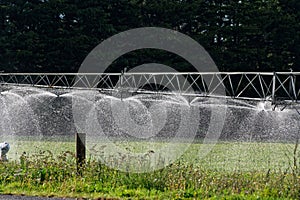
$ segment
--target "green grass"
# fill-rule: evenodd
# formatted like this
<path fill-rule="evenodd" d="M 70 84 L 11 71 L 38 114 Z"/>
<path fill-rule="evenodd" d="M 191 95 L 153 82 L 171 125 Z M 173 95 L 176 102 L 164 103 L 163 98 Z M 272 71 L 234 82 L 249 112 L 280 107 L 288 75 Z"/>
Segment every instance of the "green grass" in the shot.
<path fill-rule="evenodd" d="M 207 156 L 201 158 L 201 148 L 208 146 L 198 143 L 192 144 L 185 154 L 175 162 L 162 169 L 148 173 L 137 173 L 123 172 L 110 168 L 99 162 L 88 152 L 86 165 L 81 170 L 81 175 L 77 175 L 76 162 L 74 154 L 75 142 L 42 141 L 16 141 L 12 146 L 9 154 L 10 162 L 0 164 L 0 194 L 18 194 L 52 196 L 96 198 L 105 197 L 127 199 L 300 199 L 300 186 L 299 151 L 294 144 L 276 143 L 252 143 L 222 142 L 217 144 Z M 134 152 L 146 152 L 152 148 L 157 149 L 165 145 L 164 141 L 151 143 L 141 142 L 125 142 L 119 141 L 114 144 Z M 96 148 L 103 149 L 105 145 L 98 141 Z M 186 145 L 186 143 L 177 143 L 177 147 Z M 95 145 L 88 143 L 90 147 Z M 99 153 L 99 157 L 105 154 Z"/>
<path fill-rule="evenodd" d="M 180 158 L 181 162 L 187 163 L 203 167 L 207 169 L 219 171 L 254 171 L 266 171 L 270 169 L 275 170 L 284 170 L 294 165 L 294 150 L 295 144 L 289 143 L 258 143 L 236 142 L 220 142 L 215 145 L 207 155 L 203 155 L 203 152 L 210 144 L 193 143 L 187 150 L 184 155 Z M 54 156 L 67 151 L 74 152 L 75 148 L 75 141 L 63 142 L 48 140 L 45 141 L 14 141 L 11 145 L 12 147 L 8 155 L 11 160 L 19 160 L 20 156 L 25 152 L 27 156 L 33 155 L 42 157 L 45 151 L 50 151 Z M 87 143 L 87 149 L 93 148 L 95 151 L 100 152 L 97 157 L 104 157 L 104 151 L 107 151 L 108 146 L 114 145 L 119 147 L 121 149 L 126 149 L 130 152 L 140 153 L 144 153 L 150 150 L 155 150 L 160 149 L 169 143 L 163 142 L 150 142 L 118 141 L 111 144 L 100 142 L 94 143 Z M 183 151 L 183 149 L 186 145 L 186 143 L 175 143 L 171 149 L 179 149 L 179 151 Z M 88 149 L 87 154 L 88 159 L 91 155 Z M 169 160 L 165 160 L 166 164 L 168 164 Z M 299 154 L 299 151 L 295 154 Z"/>

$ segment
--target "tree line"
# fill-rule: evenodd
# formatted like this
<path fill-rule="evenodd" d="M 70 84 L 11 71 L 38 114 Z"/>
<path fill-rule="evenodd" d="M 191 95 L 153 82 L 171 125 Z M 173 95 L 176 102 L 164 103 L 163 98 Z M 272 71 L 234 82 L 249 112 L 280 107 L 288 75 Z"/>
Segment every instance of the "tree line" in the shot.
<path fill-rule="evenodd" d="M 162 27 L 176 30 L 189 36 L 201 44 L 210 54 L 221 71 L 286 71 L 291 68 L 298 72 L 300 68 L 300 0 L 294 0 L 83 0 L 0 0 L 0 71 L 11 72 L 76 72 L 84 59 L 92 49 L 104 40 L 120 32 L 139 27 Z M 130 67 L 149 62 L 156 62 L 172 66 L 181 71 L 190 71 L 191 66 L 179 56 L 159 50 L 151 50 L 147 49 L 131 52 L 121 57 L 114 62 L 111 69 L 117 71 L 125 67 Z"/>

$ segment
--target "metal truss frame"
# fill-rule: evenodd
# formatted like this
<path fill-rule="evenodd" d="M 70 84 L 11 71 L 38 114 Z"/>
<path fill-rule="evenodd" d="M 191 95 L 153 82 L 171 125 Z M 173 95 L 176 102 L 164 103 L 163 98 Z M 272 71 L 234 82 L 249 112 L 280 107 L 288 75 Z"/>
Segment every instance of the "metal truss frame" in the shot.
<path fill-rule="evenodd" d="M 268 100 L 277 105 L 284 102 L 284 104 L 291 103 L 297 103 L 300 95 L 300 72 L 209 72 L 194 72 L 172 73 L 165 73 L 0 73 L 0 83 L 6 85 L 14 85 L 40 87 L 80 89 L 113 90 L 126 90 L 138 93 L 177 93 L 181 95 L 229 98 L 255 100 Z"/>

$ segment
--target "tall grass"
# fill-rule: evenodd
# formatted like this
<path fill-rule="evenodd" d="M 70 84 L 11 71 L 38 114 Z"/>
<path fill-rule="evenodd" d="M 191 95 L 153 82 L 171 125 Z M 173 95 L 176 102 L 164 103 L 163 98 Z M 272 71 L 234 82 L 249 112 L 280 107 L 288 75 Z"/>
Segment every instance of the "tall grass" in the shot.
<path fill-rule="evenodd" d="M 76 165 L 76 159 L 73 152 L 67 151 L 61 153 L 55 154 L 51 151 L 40 151 L 29 155 L 25 153 L 20 156 L 19 160 L 0 164 L 0 193 L 12 193 L 33 195 L 58 196 L 78 197 L 97 198 L 104 197 L 119 198 L 142 199 L 182 199 L 186 198 L 197 199 L 252 199 L 277 198 L 300 199 L 300 175 L 297 145 L 291 157 L 296 159 L 291 166 L 281 170 L 276 170 L 271 168 L 266 170 L 241 170 L 237 169 L 229 170 L 219 170 L 207 167 L 205 163 L 203 164 L 187 162 L 184 158 L 180 159 L 176 162 L 162 169 L 149 173 L 138 173 L 122 172 L 108 167 L 94 159 L 88 159 L 80 170 L 80 176 L 77 172 Z"/>

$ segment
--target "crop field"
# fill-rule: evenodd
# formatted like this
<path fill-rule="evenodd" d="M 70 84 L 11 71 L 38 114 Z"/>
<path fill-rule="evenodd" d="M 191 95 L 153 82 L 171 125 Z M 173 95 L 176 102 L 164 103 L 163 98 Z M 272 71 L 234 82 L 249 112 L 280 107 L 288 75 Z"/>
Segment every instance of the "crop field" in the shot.
<path fill-rule="evenodd" d="M 299 150 L 297 144 L 287 143 L 257 143 L 235 142 L 220 142 L 213 146 L 206 156 L 201 155 L 201 150 L 212 144 L 193 143 L 181 157 L 173 163 L 164 163 L 164 168 L 146 173 L 138 173 L 124 172 L 110 168 L 98 161 L 102 154 L 95 155 L 88 149 L 86 164 L 80 169 L 76 169 L 75 146 L 75 141 L 65 139 L 62 143 L 57 140 L 35 141 L 21 140 L 12 142 L 10 151 L 8 155 L 10 162 L 0 164 L 0 193 L 5 194 L 18 194 L 67 197 L 84 197 L 88 199 L 104 198 L 137 199 L 274 199 L 279 198 L 298 199 L 300 194 Z M 154 142 L 150 143 L 133 141 L 129 142 L 119 141 L 113 144 L 134 152 L 143 152 L 151 147 L 158 149 L 167 144 L 163 142 Z M 103 150 L 107 144 L 99 141 L 95 147 L 94 143 L 87 143 L 87 147 L 92 146 Z M 176 147 L 188 145 L 184 143 L 177 143 Z"/>

